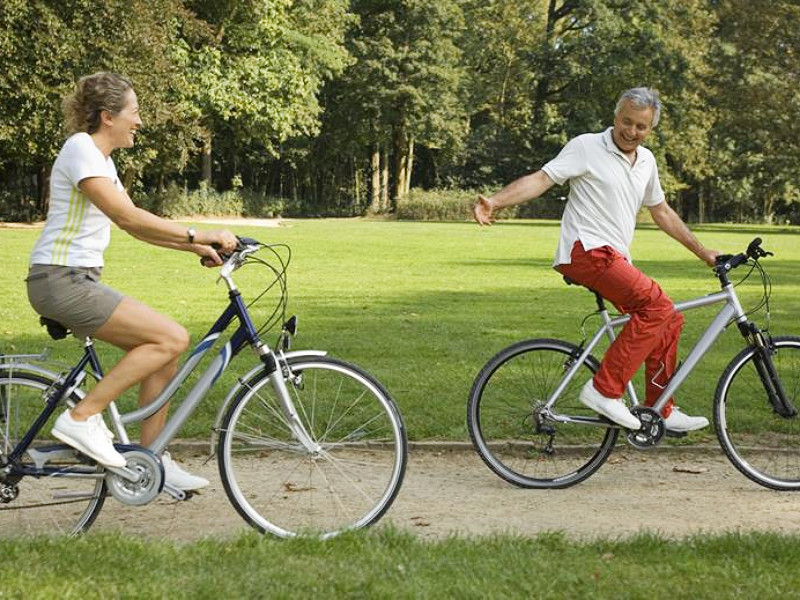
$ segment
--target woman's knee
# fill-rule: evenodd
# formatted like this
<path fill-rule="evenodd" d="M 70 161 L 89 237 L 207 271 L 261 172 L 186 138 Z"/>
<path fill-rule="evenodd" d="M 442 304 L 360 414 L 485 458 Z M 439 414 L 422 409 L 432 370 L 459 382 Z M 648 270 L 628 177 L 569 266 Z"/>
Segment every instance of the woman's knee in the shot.
<path fill-rule="evenodd" d="M 188 331 L 181 325 L 173 322 L 171 326 L 162 330 L 162 337 L 158 342 L 171 356 L 176 357 L 182 354 L 188 348 L 190 341 L 190 337 Z"/>

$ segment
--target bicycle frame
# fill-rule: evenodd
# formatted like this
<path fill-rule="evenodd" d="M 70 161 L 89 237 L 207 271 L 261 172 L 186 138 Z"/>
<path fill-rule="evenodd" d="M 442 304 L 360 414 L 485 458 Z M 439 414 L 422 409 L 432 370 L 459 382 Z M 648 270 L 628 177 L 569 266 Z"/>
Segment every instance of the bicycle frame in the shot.
<path fill-rule="evenodd" d="M 659 413 L 717 339 L 730 323 L 735 321 L 741 326 L 745 325 L 748 321 L 733 285 L 729 281 L 722 286 L 722 291 L 674 304 L 676 312 L 683 312 L 719 303 L 725 303 L 670 379 L 652 408 Z M 616 340 L 615 329 L 622 326 L 630 320 L 629 314 L 612 318 L 602 302 L 599 311 L 603 321 L 580 355 L 572 364 L 553 393 L 547 400 L 544 409 L 551 419 L 559 422 L 588 424 L 609 427 L 608 421 L 590 417 L 572 417 L 558 414 L 553 411 L 553 406 L 580 367 L 605 335 L 610 341 Z M 632 406 L 640 405 L 633 383 L 629 382 L 626 387 Z"/>
<path fill-rule="evenodd" d="M 308 351 L 281 353 L 280 360 L 271 349 L 261 341 L 242 297 L 230 275 L 235 267 L 226 265 L 220 275 L 229 288 L 229 304 L 193 350 L 185 362 L 154 401 L 129 413 L 121 413 L 113 401 L 108 407 L 113 427 L 121 445 L 132 444 L 124 425 L 144 420 L 153 415 L 169 402 L 235 318 L 239 318 L 239 326 L 229 338 L 169 419 L 160 433 L 147 449 L 159 455 L 179 431 L 235 356 L 249 343 L 261 357 L 261 364 L 250 371 L 249 376 L 266 367 L 270 373 L 270 380 L 282 402 L 282 407 L 293 434 L 310 452 L 318 452 L 319 448 L 300 421 L 286 386 L 280 364 L 295 356 L 326 354 L 318 351 Z M 45 408 L 8 457 L 11 462 L 17 462 L 28 449 L 34 438 L 55 410 L 59 401 L 75 392 L 89 372 L 98 379 L 102 378 L 103 372 L 91 339 L 86 339 L 83 356 L 65 377 L 44 369 L 34 368 L 33 372 L 60 381 L 49 395 Z M 44 467 L 48 454 L 58 452 L 58 445 L 51 449 L 34 452 Z M 229 394 L 220 410 L 220 415 L 241 385 L 241 381 Z M 3 366 L 14 368 L 16 363 L 7 363 Z M 31 370 L 27 365 L 19 362 L 19 366 Z M 122 474 L 124 469 L 109 469 Z"/>

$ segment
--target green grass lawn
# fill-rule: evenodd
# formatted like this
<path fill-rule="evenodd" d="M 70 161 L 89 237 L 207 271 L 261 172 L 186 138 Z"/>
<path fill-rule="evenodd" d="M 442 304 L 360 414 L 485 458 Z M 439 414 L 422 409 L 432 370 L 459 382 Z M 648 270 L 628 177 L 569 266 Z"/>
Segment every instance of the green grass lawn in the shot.
<path fill-rule="evenodd" d="M 800 539 L 770 534 L 695 537 L 680 541 L 665 541 L 645 534 L 628 540 L 569 541 L 559 533 L 528 538 L 503 536 L 422 541 L 411 535 L 384 530 L 377 532 L 357 532 L 325 542 L 314 540 L 277 540 L 252 534 L 230 541 L 203 540 L 189 545 L 108 535 L 94 535 L 79 539 L 41 539 L 24 541 L 0 541 L 0 597 L 92 600 L 96 598 L 365 598 L 440 598 L 643 599 L 797 598 L 800 581 L 795 559 L 800 551 Z"/>
<path fill-rule="evenodd" d="M 594 309 L 593 298 L 584 290 L 567 286 L 550 266 L 558 235 L 557 222 L 527 221 L 505 222 L 483 230 L 471 223 L 428 223 L 355 220 L 298 220 L 280 228 L 235 227 L 235 233 L 292 246 L 293 257 L 289 272 L 290 311 L 299 315 L 300 329 L 294 348 L 318 348 L 367 368 L 385 384 L 400 406 L 411 439 L 466 439 L 465 403 L 472 381 L 483 364 L 501 348 L 525 337 L 557 337 L 579 342 L 581 319 Z M 108 284 L 157 308 L 185 325 L 197 341 L 227 303 L 224 286 L 215 284 L 216 272 L 201 268 L 195 256 L 148 246 L 114 230 L 104 277 Z M 26 300 L 23 280 L 29 253 L 39 231 L 0 228 L 0 241 L 5 252 L 0 278 L 5 297 L 0 309 L 0 352 L 34 352 L 51 345 L 54 359 L 74 361 L 81 350 L 75 339 L 51 342 Z M 772 332 L 800 334 L 800 248 L 796 229 L 759 227 L 707 226 L 695 230 L 705 244 L 725 252 L 739 252 L 757 234 L 777 256 L 764 260 L 772 277 Z M 656 229 L 640 228 L 632 250 L 636 264 L 659 281 L 675 302 L 717 290 L 710 271 L 678 244 Z M 713 394 L 721 370 L 741 346 L 737 331 L 732 327 L 681 390 L 679 403 L 684 409 L 710 417 Z M 256 358 L 246 350 L 181 434 L 186 437 L 206 436 L 216 409 L 233 377 L 256 365 Z M 711 309 L 701 309 L 689 314 L 680 352 L 684 356 L 713 314 Z M 262 270 L 241 270 L 241 287 L 245 293 L 260 291 L 266 275 Z M 745 307 L 754 306 L 760 297 L 761 287 L 754 277 L 739 288 Z M 273 308 L 266 300 L 255 313 L 266 318 Z M 119 354 L 105 349 L 104 363 L 111 366 Z"/>
<path fill-rule="evenodd" d="M 310 540 L 280 541 L 252 534 L 233 540 L 207 540 L 191 544 L 94 534 L 81 539 L 0 540 L 0 597 L 23 598 L 302 597 L 413 598 L 711 598 L 794 597 L 800 587 L 795 561 L 800 549 L 800 538 L 758 534 L 693 537 L 675 542 L 644 535 L 628 540 L 569 541 L 563 536 L 464 538 L 428 541 L 383 528 L 372 532 L 358 532 L 325 542 Z M 320 348 L 365 367 L 386 384 L 402 409 L 411 439 L 466 439 L 465 401 L 474 376 L 493 353 L 522 338 L 546 336 L 579 340 L 581 318 L 593 310 L 593 300 L 587 292 L 565 286 L 550 264 L 559 231 L 556 222 L 503 222 L 483 231 L 470 223 L 441 224 L 352 220 L 293 221 L 279 229 L 234 228 L 238 234 L 291 245 L 295 255 L 290 270 L 291 310 L 301 316 L 296 348 Z M 215 272 L 199 268 L 196 257 L 147 246 L 115 230 L 107 256 L 106 282 L 183 322 L 197 341 L 227 301 L 223 287 L 215 284 Z M 0 307 L 0 352 L 34 352 L 51 345 L 53 359 L 72 362 L 81 351 L 76 340 L 51 342 L 26 302 L 23 279 L 37 231 L 0 228 L 4 256 L 0 273 L 4 299 Z M 795 229 L 715 226 L 695 229 L 705 244 L 727 252 L 738 252 L 757 234 L 777 256 L 766 261 L 773 281 L 772 329 L 776 333 L 800 333 L 800 247 Z M 637 264 L 659 281 L 675 301 L 714 291 L 715 281 L 707 269 L 663 233 L 647 228 L 639 230 L 633 250 Z M 701 371 L 690 377 L 679 403 L 689 411 L 709 415 L 716 379 L 740 345 L 734 330 L 724 336 Z M 233 377 L 229 375 L 183 433 L 186 437 L 207 437 L 215 407 Z M 704 309 L 688 320 L 681 349 L 684 354 L 711 313 Z M 761 297 L 758 283 L 748 282 L 739 287 L 745 306 L 752 306 Z M 242 270 L 242 289 L 258 292 L 258 271 Z M 233 372 L 246 372 L 257 360 L 247 352 Z M 692 444 L 713 439 L 710 432 L 693 437 Z M 104 349 L 107 365 L 119 354 Z"/>

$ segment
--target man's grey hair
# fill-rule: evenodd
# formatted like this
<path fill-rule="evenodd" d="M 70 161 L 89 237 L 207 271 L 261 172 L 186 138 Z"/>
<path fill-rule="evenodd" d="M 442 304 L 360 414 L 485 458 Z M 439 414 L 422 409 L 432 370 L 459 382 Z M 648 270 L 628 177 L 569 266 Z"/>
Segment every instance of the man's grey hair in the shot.
<path fill-rule="evenodd" d="M 614 113 L 616 116 L 620 111 L 624 102 L 629 101 L 637 109 L 653 108 L 654 112 L 653 114 L 652 127 L 655 128 L 659 121 L 661 109 L 661 103 L 658 92 L 655 88 L 641 87 L 637 87 L 625 91 L 619 96 Z"/>

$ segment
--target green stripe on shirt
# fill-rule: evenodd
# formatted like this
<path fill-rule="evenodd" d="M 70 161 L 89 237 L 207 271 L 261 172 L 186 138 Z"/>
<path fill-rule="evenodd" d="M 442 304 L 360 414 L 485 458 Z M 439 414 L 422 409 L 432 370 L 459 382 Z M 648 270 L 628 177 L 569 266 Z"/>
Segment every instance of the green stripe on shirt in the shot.
<path fill-rule="evenodd" d="M 83 195 L 77 188 L 73 187 L 70 194 L 70 200 L 66 222 L 61 232 L 54 243 L 53 248 L 53 264 L 66 264 L 70 246 L 80 230 L 82 222 L 86 212 L 86 208 L 88 203 Z"/>

